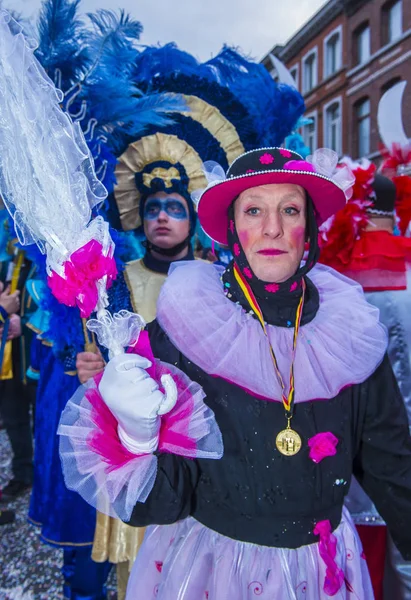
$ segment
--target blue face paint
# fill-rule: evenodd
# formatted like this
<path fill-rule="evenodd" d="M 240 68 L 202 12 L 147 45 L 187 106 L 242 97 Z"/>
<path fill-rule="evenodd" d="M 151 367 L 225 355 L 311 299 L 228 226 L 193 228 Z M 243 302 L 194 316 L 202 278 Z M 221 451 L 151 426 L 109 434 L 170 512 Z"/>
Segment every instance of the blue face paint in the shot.
<path fill-rule="evenodd" d="M 188 220 L 188 213 L 183 203 L 177 198 L 170 197 L 166 199 L 151 198 L 147 200 L 144 207 L 144 219 L 152 220 L 156 220 L 162 211 L 163 211 L 171 218 L 178 220 Z"/>

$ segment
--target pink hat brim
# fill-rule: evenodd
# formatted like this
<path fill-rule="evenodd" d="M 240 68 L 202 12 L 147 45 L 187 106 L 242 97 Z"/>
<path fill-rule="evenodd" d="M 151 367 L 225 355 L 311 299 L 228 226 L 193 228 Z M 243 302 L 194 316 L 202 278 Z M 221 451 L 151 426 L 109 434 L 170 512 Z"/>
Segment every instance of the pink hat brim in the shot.
<path fill-rule="evenodd" d="M 201 196 L 198 207 L 198 216 L 202 227 L 207 235 L 219 244 L 227 245 L 228 209 L 235 198 L 244 191 L 251 188 L 269 184 L 291 183 L 303 187 L 309 194 L 314 204 L 318 225 L 320 225 L 346 205 L 346 198 L 343 190 L 330 179 L 317 173 L 304 171 L 304 172 L 281 170 L 249 173 L 218 182 L 206 189 Z"/>

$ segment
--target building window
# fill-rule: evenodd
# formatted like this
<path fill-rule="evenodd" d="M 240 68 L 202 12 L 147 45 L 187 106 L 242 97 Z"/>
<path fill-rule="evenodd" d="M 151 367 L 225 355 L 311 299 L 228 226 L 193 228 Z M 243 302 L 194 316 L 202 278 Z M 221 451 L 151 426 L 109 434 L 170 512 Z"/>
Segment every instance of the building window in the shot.
<path fill-rule="evenodd" d="M 326 147 L 332 149 L 340 156 L 342 152 L 342 124 L 341 103 L 341 99 L 328 104 L 325 108 L 324 141 Z"/>
<path fill-rule="evenodd" d="M 324 78 L 329 77 L 335 73 L 342 67 L 342 28 L 340 27 L 325 38 L 324 43 Z"/>
<path fill-rule="evenodd" d="M 309 148 L 312 154 L 317 148 L 317 113 L 313 113 L 306 116 L 307 120 L 309 119 L 311 122 L 304 125 L 302 129 L 302 135 L 305 146 Z"/>
<path fill-rule="evenodd" d="M 290 69 L 290 73 L 295 82 L 296 89 L 298 90 L 299 88 L 298 74 L 299 69 L 298 68 L 298 64 L 291 68 Z"/>
<path fill-rule="evenodd" d="M 402 0 L 394 0 L 384 5 L 382 11 L 382 39 L 383 45 L 389 44 L 400 38 L 402 34 Z"/>
<path fill-rule="evenodd" d="M 358 102 L 355 106 L 357 136 L 357 153 L 359 158 L 366 156 L 370 153 L 370 136 L 371 130 L 370 107 L 370 100 L 366 98 Z"/>
<path fill-rule="evenodd" d="M 303 93 L 307 93 L 311 91 L 317 84 L 317 50 L 315 47 L 315 50 L 310 52 L 303 60 Z"/>
<path fill-rule="evenodd" d="M 355 42 L 354 46 L 356 54 L 354 58 L 357 64 L 362 64 L 366 62 L 371 56 L 370 45 L 370 28 L 368 24 L 366 24 L 357 29 L 354 35 L 355 37 Z"/>

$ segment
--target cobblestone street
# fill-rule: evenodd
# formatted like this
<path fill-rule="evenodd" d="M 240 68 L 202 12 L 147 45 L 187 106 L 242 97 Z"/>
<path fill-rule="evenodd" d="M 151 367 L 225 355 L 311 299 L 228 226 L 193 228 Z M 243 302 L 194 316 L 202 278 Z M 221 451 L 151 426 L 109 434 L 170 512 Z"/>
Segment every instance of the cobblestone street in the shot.
<path fill-rule="evenodd" d="M 0 527 L 0 600 L 62 600 L 62 578 L 60 570 L 62 565 L 62 550 L 46 545 L 40 541 L 35 527 L 28 523 L 26 519 L 29 505 L 30 491 L 25 495 L 7 506 L 1 504 L 1 508 L 12 508 L 16 513 L 16 521 L 12 524 Z M 11 451 L 5 431 L 0 430 L 0 488 L 6 484 L 10 476 Z M 109 600 L 116 600 L 114 569 L 113 568 L 109 588 Z"/>

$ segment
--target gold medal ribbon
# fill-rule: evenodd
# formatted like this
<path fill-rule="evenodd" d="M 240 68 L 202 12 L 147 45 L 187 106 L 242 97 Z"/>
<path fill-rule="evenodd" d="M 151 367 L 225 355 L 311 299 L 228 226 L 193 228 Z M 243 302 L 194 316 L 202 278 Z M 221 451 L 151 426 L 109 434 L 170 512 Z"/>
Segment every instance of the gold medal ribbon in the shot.
<path fill-rule="evenodd" d="M 287 395 L 283 378 L 279 369 L 277 360 L 273 349 L 269 339 L 267 330 L 262 311 L 251 288 L 245 279 L 237 265 L 234 262 L 234 275 L 237 282 L 251 308 L 257 316 L 268 341 L 275 372 L 282 390 L 282 399 L 288 421 L 292 418 L 295 393 L 294 366 L 296 350 L 297 340 L 300 327 L 303 310 L 305 296 L 306 284 L 304 279 L 302 279 L 302 295 L 299 302 L 296 313 L 294 329 L 292 357 L 290 370 L 289 385 L 289 390 Z"/>

